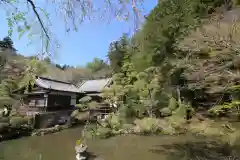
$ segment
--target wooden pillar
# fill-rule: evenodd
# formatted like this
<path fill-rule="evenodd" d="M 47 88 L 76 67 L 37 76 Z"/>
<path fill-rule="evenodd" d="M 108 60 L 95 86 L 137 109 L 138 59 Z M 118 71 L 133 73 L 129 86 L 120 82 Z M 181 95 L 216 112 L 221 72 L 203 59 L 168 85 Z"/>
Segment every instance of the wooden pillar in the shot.
<path fill-rule="evenodd" d="M 44 103 L 45 113 L 47 111 L 48 101 L 48 94 L 44 94 Z"/>

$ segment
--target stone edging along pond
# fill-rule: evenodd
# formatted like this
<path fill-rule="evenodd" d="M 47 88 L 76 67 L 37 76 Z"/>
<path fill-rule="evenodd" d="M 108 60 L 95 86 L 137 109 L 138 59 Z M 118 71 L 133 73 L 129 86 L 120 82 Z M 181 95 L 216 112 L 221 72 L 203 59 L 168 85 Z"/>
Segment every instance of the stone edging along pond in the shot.
<path fill-rule="evenodd" d="M 48 134 L 55 133 L 61 131 L 65 129 L 70 128 L 70 126 L 66 125 L 56 125 L 53 127 L 40 129 L 34 130 L 31 134 L 31 136 L 42 136 Z"/>
<path fill-rule="evenodd" d="M 55 125 L 54 127 L 39 129 L 33 129 L 35 130 L 27 128 L 23 129 L 24 128 L 18 129 L 11 129 L 11 131 L 9 127 L 9 131 L 4 134 L 0 134 L 0 142 L 3 141 L 9 140 L 12 139 L 20 138 L 26 136 L 42 136 L 48 134 L 59 132 L 63 130 L 71 127 L 72 126 L 64 125 Z"/>

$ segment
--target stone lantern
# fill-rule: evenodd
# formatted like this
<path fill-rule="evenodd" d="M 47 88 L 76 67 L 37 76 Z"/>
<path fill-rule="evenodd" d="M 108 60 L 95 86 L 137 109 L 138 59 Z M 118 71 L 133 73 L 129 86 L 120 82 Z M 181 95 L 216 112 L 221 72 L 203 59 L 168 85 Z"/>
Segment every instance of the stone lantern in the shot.
<path fill-rule="evenodd" d="M 78 145 L 75 146 L 76 156 L 76 160 L 86 160 L 88 158 L 86 153 L 87 151 L 87 146 L 86 146 L 82 144 Z"/>

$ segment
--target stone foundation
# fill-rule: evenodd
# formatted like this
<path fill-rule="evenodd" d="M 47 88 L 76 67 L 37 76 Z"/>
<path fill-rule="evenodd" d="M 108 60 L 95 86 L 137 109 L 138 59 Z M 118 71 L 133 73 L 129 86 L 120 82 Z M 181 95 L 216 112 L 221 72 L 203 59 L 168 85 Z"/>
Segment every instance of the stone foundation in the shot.
<path fill-rule="evenodd" d="M 66 111 L 61 111 L 51 112 L 36 114 L 35 117 L 35 128 L 47 128 L 52 127 L 56 125 L 66 124 L 66 123 L 70 120 L 71 114 L 73 110 L 70 110 Z"/>

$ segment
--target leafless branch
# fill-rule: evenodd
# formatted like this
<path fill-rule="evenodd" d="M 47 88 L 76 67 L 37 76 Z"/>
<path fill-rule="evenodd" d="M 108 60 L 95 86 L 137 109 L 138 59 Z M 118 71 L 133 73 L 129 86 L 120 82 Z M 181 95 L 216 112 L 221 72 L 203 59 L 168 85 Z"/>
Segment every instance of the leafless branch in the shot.
<path fill-rule="evenodd" d="M 47 31 L 47 29 L 46 29 L 40 16 L 36 9 L 37 8 L 32 0 L 27 0 L 27 1 L 31 6 L 33 11 L 37 18 L 44 33 L 48 40 L 50 40 L 50 37 Z"/>

